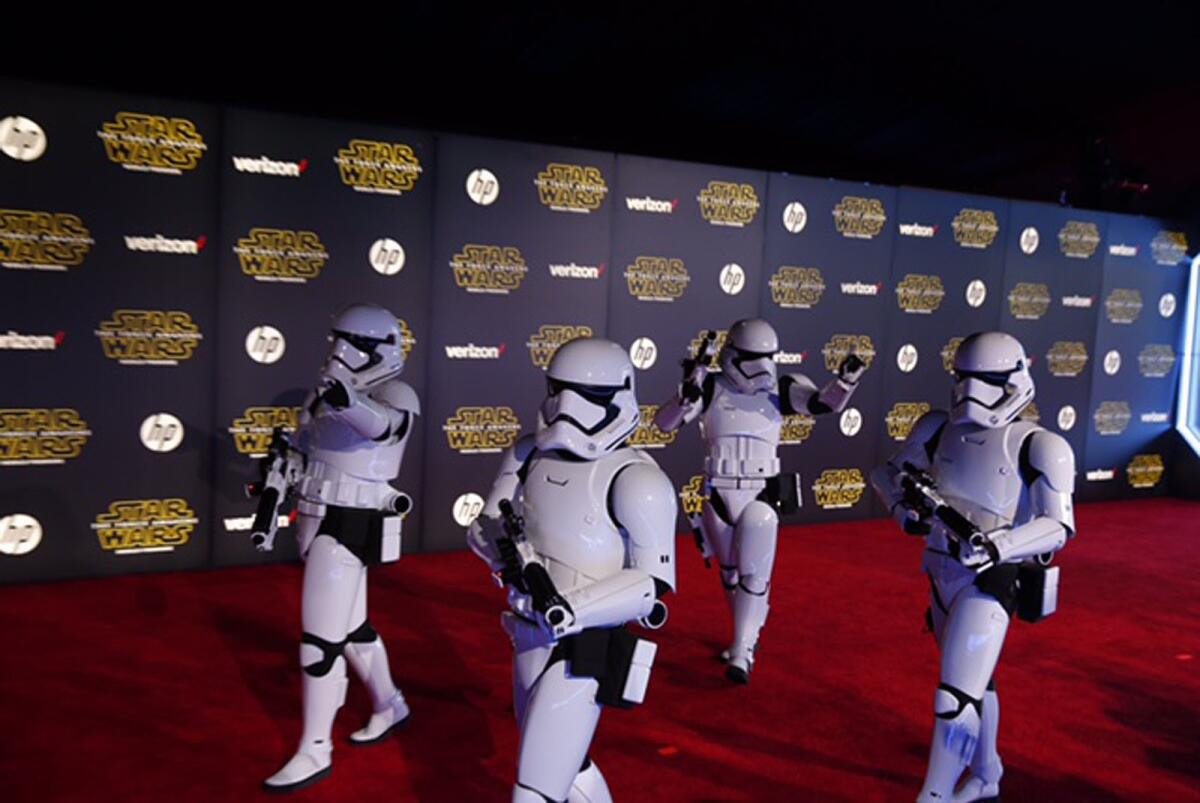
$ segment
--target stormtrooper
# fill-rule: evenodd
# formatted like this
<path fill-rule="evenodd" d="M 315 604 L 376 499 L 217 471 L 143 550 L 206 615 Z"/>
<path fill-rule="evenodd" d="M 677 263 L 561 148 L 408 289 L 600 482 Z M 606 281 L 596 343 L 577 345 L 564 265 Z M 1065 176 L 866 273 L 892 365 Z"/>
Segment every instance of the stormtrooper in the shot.
<path fill-rule="evenodd" d="M 926 537 L 922 565 L 931 583 L 931 605 L 926 617 L 941 651 L 940 683 L 934 698 L 935 723 L 927 773 L 918 802 L 997 800 L 1003 767 L 997 752 L 998 699 L 992 679 L 1012 613 L 1034 622 L 1053 612 L 1057 604 L 1057 568 L 1047 564 L 1075 530 L 1072 501 L 1076 460 L 1065 439 L 1017 416 L 1034 397 L 1034 385 L 1022 345 L 1004 332 L 983 332 L 964 339 L 953 361 L 955 380 L 950 411 L 932 411 L 919 420 L 899 452 L 871 475 L 874 487 L 905 532 Z M 956 791 L 956 784 L 968 764 L 970 773 Z"/>
<path fill-rule="evenodd" d="M 304 569 L 300 657 L 303 695 L 303 732 L 296 754 L 263 784 L 268 791 L 285 792 L 303 788 L 327 776 L 331 770 L 331 727 L 347 691 L 347 662 L 366 685 L 375 709 L 364 727 L 350 735 L 351 744 L 368 745 L 381 741 L 409 719 L 409 706 L 392 681 L 385 646 L 367 618 L 367 566 L 399 559 L 401 518 L 411 507 L 411 498 L 388 484 L 397 476 L 420 403 L 412 387 L 397 378 L 403 367 L 401 333 L 396 316 L 376 305 L 356 304 L 334 317 L 330 339 L 332 346 L 317 385 L 303 406 L 293 447 L 273 452 L 272 463 L 264 469 L 266 511 L 262 504 L 251 535 L 260 550 L 272 549 L 279 504 L 290 491 L 297 499 L 297 537 Z"/>
<path fill-rule="evenodd" d="M 604 706 L 630 707 L 644 699 L 656 648 L 624 627 L 631 622 L 653 630 L 666 623 L 667 609 L 661 598 L 675 588 L 675 491 L 668 477 L 649 456 L 625 444 L 640 422 L 632 366 L 623 348 L 608 340 L 585 338 L 570 341 L 559 348 L 547 368 L 547 396 L 540 408 L 536 434 L 522 437 L 506 455 L 480 517 L 467 530 L 468 545 L 508 586 L 509 610 L 502 615 L 502 625 L 514 647 L 514 707 L 521 733 L 517 777 L 512 799 L 517 803 L 570 800 L 574 803 L 601 803 L 612 800 L 604 778 L 587 753 Z"/>
<path fill-rule="evenodd" d="M 684 361 L 685 376 L 676 396 L 661 407 L 654 422 L 664 433 L 676 430 L 700 416 L 707 453 L 704 465 L 706 500 L 698 522 L 698 539 L 703 555 L 716 557 L 725 594 L 732 613 L 734 633 L 732 644 L 721 656 L 727 663 L 726 676 L 736 683 L 749 683 L 760 632 L 768 615 L 768 601 L 780 513 L 795 512 L 800 504 L 798 475 L 781 475 L 777 453 L 783 416 L 795 414 L 817 415 L 845 410 L 867 365 L 853 352 L 840 363 L 837 377 L 820 389 L 804 374 L 789 374 L 777 378 L 774 356 L 779 349 L 779 338 L 771 325 L 763 319 L 745 319 L 732 325 L 719 355 L 720 375 L 708 370 L 709 357 L 703 353 Z"/>

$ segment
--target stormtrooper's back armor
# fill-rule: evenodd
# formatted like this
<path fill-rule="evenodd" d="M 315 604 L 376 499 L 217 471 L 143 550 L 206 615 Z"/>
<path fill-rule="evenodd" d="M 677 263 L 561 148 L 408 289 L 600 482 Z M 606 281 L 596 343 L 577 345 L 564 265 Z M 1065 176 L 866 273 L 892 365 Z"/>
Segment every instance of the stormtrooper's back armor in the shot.
<path fill-rule="evenodd" d="M 719 486 L 722 480 L 763 479 L 777 475 L 781 469 L 777 454 L 783 417 L 778 392 L 774 389 L 749 393 L 736 390 L 721 376 L 709 375 L 706 395 L 712 393 L 699 421 L 708 452 L 705 461 L 705 474 Z"/>

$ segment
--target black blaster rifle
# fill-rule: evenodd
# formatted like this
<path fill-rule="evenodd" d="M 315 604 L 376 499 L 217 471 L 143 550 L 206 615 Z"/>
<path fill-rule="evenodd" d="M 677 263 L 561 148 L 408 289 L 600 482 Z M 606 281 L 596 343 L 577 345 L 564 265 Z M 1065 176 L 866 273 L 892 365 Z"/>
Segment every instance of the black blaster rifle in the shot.
<path fill-rule="evenodd" d="M 261 480 L 245 485 L 246 496 L 250 498 L 258 497 L 258 504 L 251 530 L 251 541 L 259 551 L 271 551 L 276 533 L 280 508 L 284 505 L 291 486 L 295 481 L 295 470 L 289 463 L 290 443 L 282 427 L 276 427 L 273 431 L 268 453 L 260 462 Z"/>
<path fill-rule="evenodd" d="M 710 369 L 717 351 L 716 344 L 717 332 L 712 330 L 706 330 L 697 346 L 694 354 L 681 361 L 684 377 L 682 388 L 682 396 L 686 401 L 693 402 L 700 398 L 702 392 L 701 383 L 696 379 L 697 369 L 701 367 Z"/>
<path fill-rule="evenodd" d="M 499 503 L 505 536 L 497 539 L 496 546 L 505 565 L 500 572 L 500 579 L 503 584 L 511 586 L 530 597 L 534 608 L 556 632 L 574 622 L 574 614 L 570 605 L 558 592 L 544 565 L 539 560 L 524 534 L 524 519 L 515 512 L 511 500 L 502 498 Z"/>
<path fill-rule="evenodd" d="M 960 547 L 969 550 L 986 547 L 988 543 L 985 534 L 961 513 L 948 504 L 937 491 L 934 479 L 926 472 L 906 461 L 903 465 L 900 478 L 906 504 L 942 522 L 955 540 L 959 542 Z"/>

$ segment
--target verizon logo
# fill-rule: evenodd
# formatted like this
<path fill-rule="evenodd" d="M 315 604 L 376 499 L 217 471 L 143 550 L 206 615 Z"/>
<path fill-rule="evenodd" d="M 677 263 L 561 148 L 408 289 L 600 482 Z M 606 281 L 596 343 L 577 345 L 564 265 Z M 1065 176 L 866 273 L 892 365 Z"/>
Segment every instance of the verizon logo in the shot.
<path fill-rule="evenodd" d="M 124 238 L 127 249 L 132 251 L 143 252 L 197 255 L 206 247 L 207 238 L 203 235 L 194 240 L 168 238 L 156 233 L 154 236 L 125 236 Z"/>
<path fill-rule="evenodd" d="M 451 346 L 444 346 L 447 358 L 462 360 L 492 360 L 499 359 L 504 353 L 507 345 L 503 344 L 496 346 L 478 346 L 473 343 L 469 343 L 465 345 Z"/>
<path fill-rule="evenodd" d="M 1106 481 L 1114 479 L 1116 474 L 1115 469 L 1098 469 L 1088 471 L 1086 475 L 1088 481 Z"/>
<path fill-rule="evenodd" d="M 307 157 L 299 162 L 273 160 L 265 156 L 255 157 L 243 157 L 233 156 L 232 161 L 235 170 L 242 173 L 283 177 L 300 178 L 310 165 Z"/>
<path fill-rule="evenodd" d="M 1154 424 L 1167 423 L 1169 420 L 1169 415 L 1165 412 L 1151 412 L 1141 414 L 1140 419 L 1142 423 Z"/>
<path fill-rule="evenodd" d="M 227 532 L 249 532 L 253 525 L 255 516 L 247 516 L 243 517 L 227 517 L 223 519 L 224 524 Z M 277 522 L 277 528 L 284 528 L 290 526 L 290 518 L 286 515 L 279 515 Z"/>
<path fill-rule="evenodd" d="M 881 291 L 883 287 L 882 283 L 875 284 L 871 284 L 860 282 L 844 282 L 840 285 L 841 291 L 844 295 L 867 296 L 877 296 Z"/>
<path fill-rule="evenodd" d="M 931 238 L 935 236 L 938 230 L 938 226 L 934 225 L 930 226 L 917 223 L 901 223 L 899 226 L 899 233 L 903 236 L 926 238 Z"/>
<path fill-rule="evenodd" d="M 551 276 L 555 278 L 586 279 L 598 279 L 602 277 L 606 269 L 605 265 L 593 266 L 579 265 L 573 262 L 566 264 L 552 264 L 548 266 Z"/>
<path fill-rule="evenodd" d="M 1124 257 L 1136 257 L 1138 254 L 1138 247 L 1124 244 L 1111 244 L 1108 250 L 1110 255 Z"/>
<path fill-rule="evenodd" d="M 641 198 L 633 197 L 625 197 L 626 207 L 631 211 L 645 212 L 663 214 L 672 214 L 675 210 L 679 203 L 678 199 L 666 200 L 657 199 L 646 196 Z"/>
<path fill-rule="evenodd" d="M 774 361 L 776 364 L 789 365 L 799 365 L 803 363 L 806 357 L 807 352 L 802 352 L 796 353 L 779 351 L 774 354 Z"/>
<path fill-rule="evenodd" d="M 52 336 L 40 335 L 27 335 L 10 330 L 5 334 L 0 334 L 0 350 L 18 350 L 53 351 L 62 343 L 65 337 L 65 332 L 61 331 Z"/>
<path fill-rule="evenodd" d="M 1090 309 L 1093 305 L 1094 301 L 1094 297 L 1085 297 L 1076 295 L 1074 296 L 1064 296 L 1062 299 L 1062 304 L 1064 307 L 1073 308 Z"/>

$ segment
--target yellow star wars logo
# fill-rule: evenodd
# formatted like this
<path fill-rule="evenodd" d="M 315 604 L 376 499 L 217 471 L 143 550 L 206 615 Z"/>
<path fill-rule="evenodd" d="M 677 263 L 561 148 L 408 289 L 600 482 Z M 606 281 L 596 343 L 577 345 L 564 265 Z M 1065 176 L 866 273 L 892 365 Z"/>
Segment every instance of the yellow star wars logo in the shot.
<path fill-rule="evenodd" d="M 443 426 L 450 448 L 462 454 L 498 453 L 512 447 L 518 438 L 521 425 L 513 410 L 506 406 L 491 407 L 459 407 Z"/>
<path fill-rule="evenodd" d="M 1103 436 L 1109 436 L 1120 435 L 1128 428 L 1133 416 L 1130 406 L 1127 402 L 1106 401 L 1100 404 L 1093 415 L 1094 423 L 1097 433 Z"/>
<path fill-rule="evenodd" d="M 242 273 L 259 281 L 301 283 L 317 278 L 330 257 L 316 232 L 281 230 L 255 227 L 251 229 L 247 237 L 239 240 L 233 250 L 238 257 Z"/>
<path fill-rule="evenodd" d="M 526 345 L 530 350 L 531 360 L 535 366 L 546 369 L 555 353 L 560 346 L 574 339 L 592 337 L 594 333 L 591 327 L 584 325 L 542 325 L 536 333 L 532 335 Z"/>
<path fill-rule="evenodd" d="M 180 175 L 197 167 L 207 147 L 194 122 L 183 118 L 174 118 L 131 112 L 118 112 L 113 122 L 103 123 L 97 134 L 102 140 L 108 159 L 128 170 L 175 175 Z"/>
<path fill-rule="evenodd" d="M 899 402 L 886 414 L 885 419 L 889 437 L 897 441 L 903 441 L 907 439 L 918 420 L 932 409 L 928 402 Z"/>
<path fill-rule="evenodd" d="M 938 309 L 945 296 L 945 289 L 939 276 L 915 274 L 909 273 L 896 286 L 897 302 L 901 309 L 908 313 L 930 314 Z"/>
<path fill-rule="evenodd" d="M 716 336 L 714 342 L 714 355 L 719 355 L 725 344 L 728 336 L 728 330 L 716 330 Z M 689 357 L 695 355 L 700 347 L 708 330 L 701 330 L 696 337 L 690 341 L 688 353 Z M 708 369 L 708 373 L 721 373 L 720 363 L 715 357 Z"/>
<path fill-rule="evenodd" d="M 92 433 L 78 411 L 68 408 L 12 408 L 0 410 L 0 466 L 49 465 L 60 465 L 79 456 Z"/>
<path fill-rule="evenodd" d="M 1169 375 L 1174 369 L 1177 359 L 1176 355 L 1171 346 L 1167 344 L 1148 344 L 1140 353 L 1138 358 L 1140 374 L 1148 378 L 1163 378 Z"/>
<path fill-rule="evenodd" d="M 340 178 L 343 183 L 358 192 L 397 195 L 412 190 L 424 170 L 412 147 L 406 144 L 382 142 L 358 139 L 352 139 L 345 148 L 339 149 L 334 161 L 338 168 Z"/>
<path fill-rule="evenodd" d="M 228 430 L 233 439 L 238 453 L 255 458 L 264 457 L 268 452 L 274 428 L 280 427 L 287 432 L 295 432 L 302 407 L 247 407 L 243 416 L 234 420 Z"/>
<path fill-rule="evenodd" d="M 1056 341 L 1046 354 L 1048 369 L 1053 376 L 1060 377 L 1077 377 L 1083 372 L 1088 360 L 1086 345 L 1082 342 L 1073 341 Z"/>
<path fill-rule="evenodd" d="M 1151 242 L 1152 257 L 1157 264 L 1165 266 L 1174 266 L 1186 258 L 1188 250 L 1188 241 L 1185 233 L 1181 232 L 1164 231 L 1159 232 Z"/>
<path fill-rule="evenodd" d="M 1025 320 L 1037 320 L 1044 316 L 1051 306 L 1052 297 L 1047 285 L 1043 283 L 1032 283 L 1022 282 L 1015 285 L 1008 295 L 1010 311 L 1014 318 Z"/>
<path fill-rule="evenodd" d="M 808 309 L 818 304 L 826 288 L 826 284 L 819 269 L 802 267 L 782 266 L 773 275 L 768 282 L 771 293 L 772 301 L 782 308 L 793 309 Z"/>
<path fill-rule="evenodd" d="M 540 203 L 554 211 L 588 214 L 599 209 L 606 198 L 608 187 L 599 167 L 559 163 L 550 163 L 534 180 Z"/>
<path fill-rule="evenodd" d="M 1139 489 L 1154 488 L 1162 479 L 1165 472 L 1165 464 L 1160 454 L 1140 454 L 1133 457 L 1133 458 L 1126 468 L 1127 479 L 1131 487 Z"/>
<path fill-rule="evenodd" d="M 780 445 L 800 445 L 811 436 L 815 425 L 815 418 L 807 414 L 796 414 L 783 417 L 780 433 Z"/>
<path fill-rule="evenodd" d="M 690 278 L 682 259 L 662 257 L 640 256 L 624 271 L 630 295 L 642 301 L 670 302 L 682 297 L 687 288 Z"/>
<path fill-rule="evenodd" d="M 399 325 L 401 333 L 401 344 L 402 356 L 406 361 L 417 342 L 414 334 L 407 322 L 403 319 L 398 318 L 397 321 Z"/>
<path fill-rule="evenodd" d="M 870 335 L 835 334 L 823 348 L 822 353 L 827 370 L 836 373 L 839 367 L 848 355 L 853 352 L 865 363 L 867 368 L 872 364 L 876 351 Z"/>
<path fill-rule="evenodd" d="M 629 446 L 644 448 L 662 448 L 675 442 L 679 430 L 668 433 L 664 432 L 655 425 L 654 420 L 660 408 L 659 405 L 639 405 L 640 419 L 638 427 L 628 441 Z"/>
<path fill-rule="evenodd" d="M 1096 224 L 1088 222 L 1068 221 L 1058 234 L 1058 240 L 1061 252 L 1067 257 L 1086 259 L 1091 257 L 1099 246 L 1101 238 Z"/>
<path fill-rule="evenodd" d="M 1137 320 L 1144 306 L 1142 296 L 1137 289 L 1116 288 L 1109 295 L 1105 302 L 1106 315 L 1111 323 L 1118 324 L 1131 324 Z"/>
<path fill-rule="evenodd" d="M 867 486 L 861 470 L 854 468 L 848 469 L 827 469 L 817 478 L 812 487 L 817 504 L 825 510 L 850 508 L 860 501 Z"/>
<path fill-rule="evenodd" d="M 954 374 L 954 361 L 959 347 L 965 338 L 962 337 L 953 337 L 944 345 L 940 353 L 944 370 L 948 373 Z"/>
<path fill-rule="evenodd" d="M 108 511 L 97 516 L 91 527 L 96 533 L 101 549 L 116 554 L 133 554 L 155 552 L 169 552 L 188 543 L 199 520 L 187 501 L 181 498 L 141 500 L 120 500 L 111 502 Z"/>
<path fill-rule="evenodd" d="M 885 208 L 881 200 L 873 198 L 866 198 L 851 196 L 846 196 L 834 207 L 833 214 L 837 231 L 847 238 L 862 239 L 872 239 L 881 233 L 887 220 Z"/>
<path fill-rule="evenodd" d="M 679 494 L 683 516 L 687 518 L 701 515 L 705 501 L 709 498 L 705 493 L 705 481 L 703 475 L 695 475 L 680 489 Z"/>
<path fill-rule="evenodd" d="M 467 244 L 460 253 L 455 254 L 449 262 L 457 286 L 471 293 L 506 294 L 518 289 L 529 270 L 519 248 L 489 245 Z"/>
<path fill-rule="evenodd" d="M 61 271 L 81 265 L 95 242 L 81 219 L 74 214 L 7 209 L 0 209 L 0 262 L 5 268 Z"/>
<path fill-rule="evenodd" d="M 963 248 L 985 249 L 991 246 L 998 236 L 999 227 L 996 215 L 993 211 L 963 208 L 953 220 L 952 225 L 955 241 Z"/>
<path fill-rule="evenodd" d="M 1034 423 L 1038 423 L 1040 420 L 1040 412 L 1036 404 L 1037 403 L 1029 402 L 1022 410 L 1018 416 L 1019 419 Z"/>
<path fill-rule="evenodd" d="M 760 203 L 754 187 L 750 184 L 714 181 L 709 182 L 706 188 L 700 191 L 697 197 L 702 218 L 712 225 L 734 227 L 744 227 L 752 223 L 760 207 Z"/>
<path fill-rule="evenodd" d="M 101 322 L 95 334 L 100 340 L 105 356 L 124 365 L 156 365 L 173 366 L 191 358 L 204 337 L 187 312 L 119 309 L 113 312 L 112 320 Z"/>

